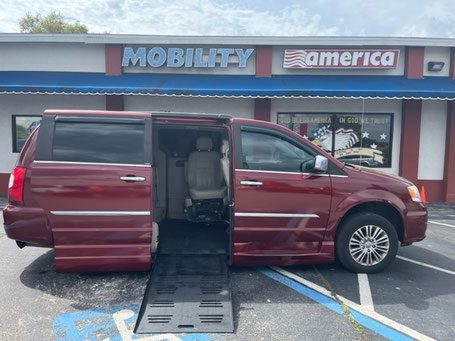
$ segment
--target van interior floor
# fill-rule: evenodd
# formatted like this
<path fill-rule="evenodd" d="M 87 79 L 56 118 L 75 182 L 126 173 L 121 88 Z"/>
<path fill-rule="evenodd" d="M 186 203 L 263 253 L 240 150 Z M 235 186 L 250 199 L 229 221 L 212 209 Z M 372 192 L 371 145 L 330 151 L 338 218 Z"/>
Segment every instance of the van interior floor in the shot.
<path fill-rule="evenodd" d="M 168 220 L 160 223 L 159 246 L 159 254 L 227 254 L 229 242 L 228 233 L 229 224 L 221 222 L 216 224 L 194 223 L 184 220 Z"/>
<path fill-rule="evenodd" d="M 173 220 L 160 223 L 159 252 L 155 260 L 139 313 L 134 332 L 138 334 L 169 333 L 209 333 L 213 332 L 230 333 L 234 331 L 231 288 L 229 282 L 228 255 L 228 224 L 222 224 L 210 225 Z"/>

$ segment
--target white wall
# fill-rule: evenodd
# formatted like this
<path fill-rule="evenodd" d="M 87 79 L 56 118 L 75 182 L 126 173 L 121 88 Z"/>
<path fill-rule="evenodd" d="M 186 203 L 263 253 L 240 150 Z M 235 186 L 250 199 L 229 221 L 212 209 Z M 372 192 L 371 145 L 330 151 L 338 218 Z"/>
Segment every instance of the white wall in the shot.
<path fill-rule="evenodd" d="M 418 177 L 419 180 L 442 180 L 444 171 L 445 145 L 446 139 L 447 101 L 427 100 L 422 102 L 422 107 L 421 126 L 419 152 Z"/>
<path fill-rule="evenodd" d="M 12 115 L 41 115 L 45 109 L 105 109 L 105 96 L 89 96 L 57 95 L 0 95 L 0 135 L 1 139 L 0 150 L 0 173 L 10 173 L 15 164 L 19 153 L 12 153 Z"/>
<path fill-rule="evenodd" d="M 432 76 L 447 77 L 449 76 L 450 62 L 450 48 L 434 47 L 425 47 L 424 56 L 424 71 L 423 76 Z M 428 71 L 428 61 L 441 61 L 445 63 L 444 68 L 439 72 L 432 72 Z"/>
<path fill-rule="evenodd" d="M 124 96 L 124 109 L 131 111 L 161 111 L 207 113 L 224 114 L 232 115 L 233 117 L 250 118 L 254 118 L 254 99 L 217 98 L 185 97 L 159 96 Z"/>
<path fill-rule="evenodd" d="M 105 72 L 105 52 L 104 45 L 91 45 L 72 43 L 0 43 L 0 71 L 57 71 L 80 72 Z"/>
<path fill-rule="evenodd" d="M 401 116 L 402 107 L 401 100 L 365 100 L 363 104 L 361 100 L 348 100 L 326 99 L 272 99 L 271 121 L 277 124 L 277 112 L 318 112 L 341 113 L 362 113 L 362 109 L 366 113 L 393 113 L 393 122 L 392 153 L 391 168 L 381 168 L 379 170 L 394 174 L 399 174 L 399 161 L 401 134 Z"/>

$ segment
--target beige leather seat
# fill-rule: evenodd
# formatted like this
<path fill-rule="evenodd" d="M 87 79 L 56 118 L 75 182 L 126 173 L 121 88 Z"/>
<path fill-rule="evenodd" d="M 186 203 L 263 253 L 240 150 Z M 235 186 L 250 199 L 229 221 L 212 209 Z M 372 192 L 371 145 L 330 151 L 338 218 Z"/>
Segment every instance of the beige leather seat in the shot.
<path fill-rule="evenodd" d="M 211 137 L 200 137 L 197 139 L 196 148 L 197 150 L 191 153 L 188 158 L 187 169 L 187 179 L 189 192 L 191 199 L 196 200 L 219 199 L 223 199 L 226 195 L 226 188 L 220 162 L 220 156 L 218 152 L 212 150 L 213 146 Z"/>

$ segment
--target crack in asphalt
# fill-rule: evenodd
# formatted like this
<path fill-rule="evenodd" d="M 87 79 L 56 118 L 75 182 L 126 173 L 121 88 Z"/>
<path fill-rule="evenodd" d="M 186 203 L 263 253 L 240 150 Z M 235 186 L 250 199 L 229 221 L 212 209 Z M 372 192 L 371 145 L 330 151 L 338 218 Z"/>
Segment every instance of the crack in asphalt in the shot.
<path fill-rule="evenodd" d="M 348 307 L 344 304 L 344 303 L 338 296 L 333 288 L 329 282 L 322 274 L 317 268 L 316 266 L 312 266 L 318 277 L 319 277 L 323 284 L 326 290 L 328 290 L 334 299 L 339 305 L 342 309 L 345 316 L 349 321 L 354 328 L 358 333 L 361 340 L 366 341 L 368 341 L 368 339 L 364 333 L 364 331 L 362 327 L 355 319 L 351 314 Z"/>

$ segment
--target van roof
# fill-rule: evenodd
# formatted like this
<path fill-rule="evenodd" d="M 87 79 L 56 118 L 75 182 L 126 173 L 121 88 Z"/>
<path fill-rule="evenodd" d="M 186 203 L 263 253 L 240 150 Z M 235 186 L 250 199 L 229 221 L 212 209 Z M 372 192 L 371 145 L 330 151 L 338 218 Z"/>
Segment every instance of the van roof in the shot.
<path fill-rule="evenodd" d="M 190 119 L 193 118 L 216 119 L 225 119 L 229 120 L 232 119 L 232 115 L 222 114 L 196 113 L 186 112 L 157 112 L 149 111 L 151 112 L 131 111 L 118 111 L 96 110 L 63 110 L 49 109 L 44 111 L 44 115 L 60 115 L 71 116 L 92 115 L 99 116 L 115 116 L 142 117 L 150 117 L 150 113 L 154 117 L 167 117 L 186 118 Z"/>

